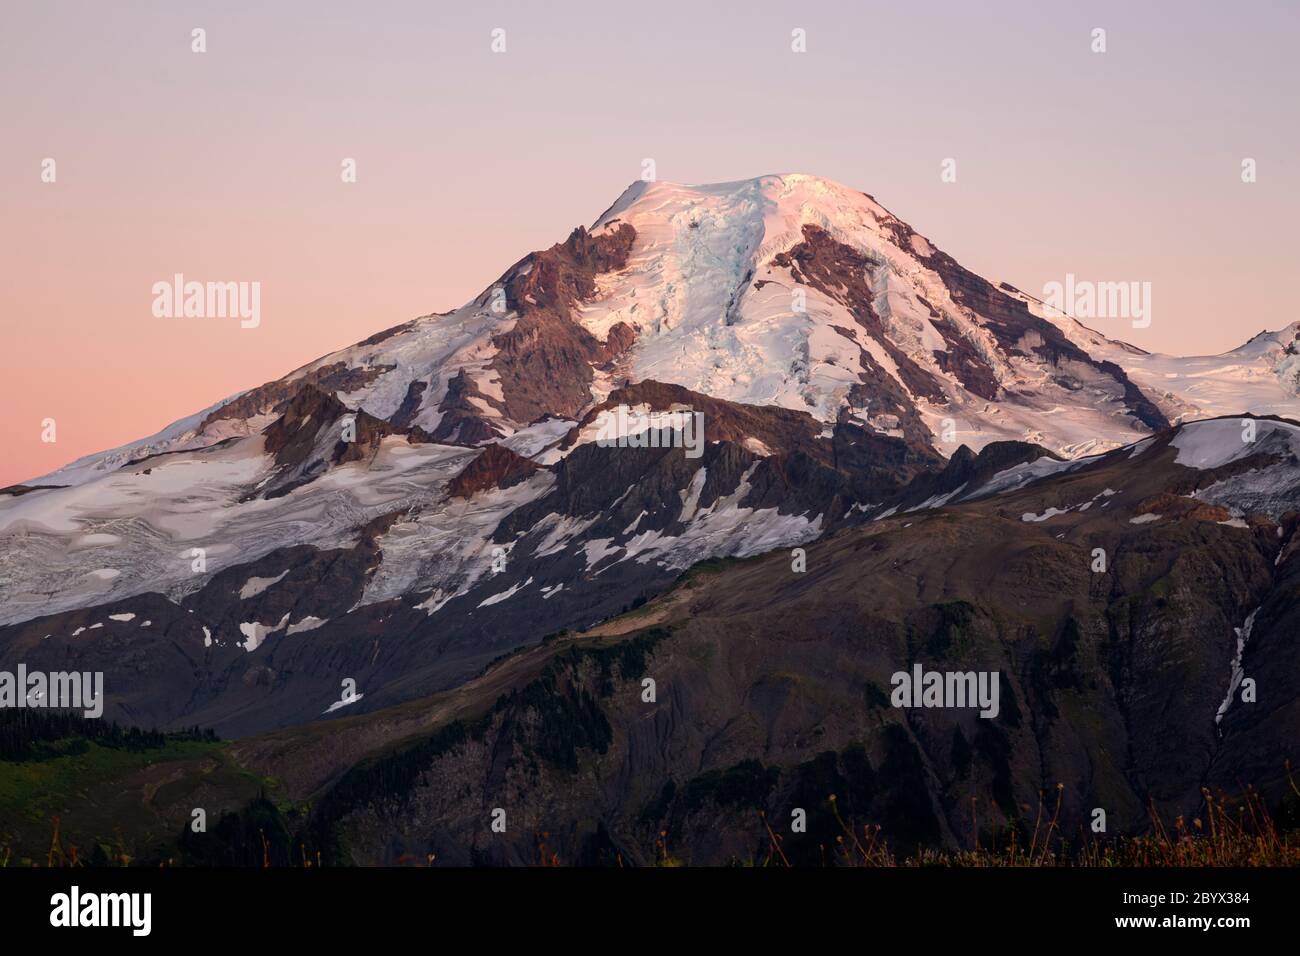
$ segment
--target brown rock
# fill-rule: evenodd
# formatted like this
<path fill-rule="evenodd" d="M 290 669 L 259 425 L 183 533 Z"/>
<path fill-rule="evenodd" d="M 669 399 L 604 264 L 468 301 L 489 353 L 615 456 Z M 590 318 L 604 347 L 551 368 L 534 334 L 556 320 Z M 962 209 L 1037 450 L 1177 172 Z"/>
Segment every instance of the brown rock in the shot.
<path fill-rule="evenodd" d="M 541 468 L 537 464 L 516 454 L 501 444 L 492 443 L 486 446 L 448 485 L 448 496 L 453 497 L 468 498 L 477 492 L 493 488 L 508 488 L 525 480 Z"/>

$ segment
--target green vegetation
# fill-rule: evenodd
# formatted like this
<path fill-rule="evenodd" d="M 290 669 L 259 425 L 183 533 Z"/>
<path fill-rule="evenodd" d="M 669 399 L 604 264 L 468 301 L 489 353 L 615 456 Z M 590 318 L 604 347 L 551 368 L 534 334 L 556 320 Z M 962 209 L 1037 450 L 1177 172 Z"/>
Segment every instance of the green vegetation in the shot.
<path fill-rule="evenodd" d="M 339 825 L 352 811 L 387 800 L 405 801 L 421 776 L 440 757 L 472 741 L 482 741 L 494 725 L 511 737 L 521 756 L 531 761 L 541 760 L 564 771 L 577 772 L 579 751 L 606 752 L 614 733 L 598 701 L 613 695 L 618 681 L 639 680 L 654 648 L 671 634 L 667 628 L 654 627 L 637 636 L 605 646 L 576 644 L 556 654 L 538 677 L 523 687 L 500 696 L 487 713 L 474 720 L 457 720 L 424 737 L 397 745 L 391 751 L 353 766 L 314 808 L 299 856 L 341 863 L 344 857 Z"/>
<path fill-rule="evenodd" d="M 174 734 L 123 728 L 113 723 L 61 712 L 0 711 L 0 737 L 5 755 L 0 764 L 0 857 L 13 865 L 48 862 L 126 862 L 134 858 L 167 858 L 177 820 L 196 804 L 187 798 L 193 791 L 217 792 L 245 800 L 262 782 L 236 765 L 215 735 L 197 728 Z"/>
<path fill-rule="evenodd" d="M 1080 690 L 1086 685 L 1079 658 L 1079 650 L 1082 637 L 1082 631 L 1078 621 L 1072 615 L 1066 619 L 1061 635 L 1053 647 L 1037 650 L 1030 661 L 1029 681 L 1045 715 L 1052 721 L 1060 714 L 1052 698 L 1053 691 L 1063 690 Z"/>
<path fill-rule="evenodd" d="M 515 741 L 524 757 L 531 759 L 535 756 L 565 770 L 576 773 L 578 769 L 578 751 L 586 748 L 604 755 L 613 739 L 613 731 L 596 698 L 571 680 L 565 681 L 561 672 L 551 666 L 538 679 L 498 704 L 497 712 L 509 711 L 514 716 L 530 711 L 536 715 L 535 721 L 514 720 Z"/>
<path fill-rule="evenodd" d="M 978 613 L 975 606 L 963 600 L 932 605 L 932 610 L 938 613 L 938 620 L 926 640 L 925 647 L 927 653 L 933 659 L 944 659 L 969 649 L 973 642 L 969 638 L 968 633 Z"/>
<path fill-rule="evenodd" d="M 665 627 L 652 627 L 636 637 L 606 646 L 574 646 L 556 657 L 548 667 L 548 672 L 557 672 L 568 667 L 574 674 L 586 661 L 595 667 L 597 690 L 600 697 L 609 698 L 615 691 L 615 670 L 619 679 L 625 681 L 639 680 L 645 673 L 647 659 L 657 645 L 670 636 L 670 630 Z"/>
<path fill-rule="evenodd" d="M 185 827 L 178 842 L 182 861 L 189 866 L 292 866 L 297 862 L 291 856 L 293 845 L 289 828 L 293 820 L 287 822 L 274 804 L 262 793 L 240 810 L 223 814 L 217 824 L 198 834 L 189 826 Z"/>
<path fill-rule="evenodd" d="M 215 741 L 219 738 L 210 730 L 203 731 L 196 726 L 186 731 L 164 734 L 155 730 L 145 731 L 134 727 L 125 729 L 113 722 L 86 718 L 77 712 L 0 708 L 0 762 L 37 761 L 65 755 L 76 746 L 94 742 L 102 747 L 136 753 L 164 748 L 170 743 L 189 740 Z"/>

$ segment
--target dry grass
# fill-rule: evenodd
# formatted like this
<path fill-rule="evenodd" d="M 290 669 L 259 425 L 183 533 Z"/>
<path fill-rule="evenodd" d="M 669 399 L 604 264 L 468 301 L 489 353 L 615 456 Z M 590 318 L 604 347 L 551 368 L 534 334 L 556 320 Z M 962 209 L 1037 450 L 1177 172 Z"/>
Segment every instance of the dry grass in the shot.
<path fill-rule="evenodd" d="M 973 847 L 959 850 L 930 849 L 902 858 L 892 852 L 880 825 L 850 823 L 841 817 L 834 794 L 827 799 L 840 829 L 832 845 L 820 846 L 822 865 L 866 867 L 926 866 L 951 867 L 1271 867 L 1300 866 L 1300 831 L 1280 832 L 1257 791 L 1249 787 L 1241 798 L 1231 799 L 1203 790 L 1203 814 L 1188 822 L 1180 815 L 1167 825 L 1152 806 L 1150 832 L 1144 835 L 1111 837 L 1081 831 L 1076 839 L 1067 838 L 1058 825 L 1064 787 L 1058 784 L 1054 799 L 1040 797 L 1032 829 L 1010 825 L 989 831 L 987 846 L 977 837 Z M 62 845 L 59 816 L 51 817 L 51 840 L 44 864 L 48 867 L 82 867 L 90 864 L 77 847 Z M 766 854 L 749 865 L 791 867 L 781 836 L 758 811 L 769 842 Z M 655 866 L 676 867 L 688 865 L 669 850 L 666 830 L 657 836 Z M 536 834 L 538 866 L 563 866 L 559 856 L 548 848 L 549 831 Z M 133 858 L 122 848 L 120 839 L 102 865 L 130 866 Z M 0 844 L 0 868 L 12 865 L 12 847 Z M 433 866 L 437 856 L 430 854 L 425 859 L 405 858 L 398 863 Z M 263 867 L 271 866 L 266 835 L 262 833 Z M 303 852 L 302 867 L 320 867 L 320 857 L 310 858 Z M 979 834 L 978 808 L 972 800 L 972 830 Z M 1288 780 L 1295 797 L 1300 797 L 1288 763 Z M 617 866 L 625 865 L 620 854 Z"/>
<path fill-rule="evenodd" d="M 960 850 L 924 850 L 914 856 L 898 858 L 888 847 L 879 826 L 849 824 L 841 818 L 833 795 L 828 799 L 843 833 L 837 835 L 833 846 L 821 846 L 823 863 L 861 867 L 890 866 L 995 867 L 1281 867 L 1300 865 L 1300 832 L 1280 832 L 1260 795 L 1250 787 L 1241 799 L 1231 800 L 1203 789 L 1204 813 L 1188 822 L 1180 815 L 1167 825 L 1152 806 L 1150 832 L 1144 835 L 1111 837 L 1084 831 L 1071 841 L 1058 826 L 1064 787 L 1058 784 L 1054 801 L 1040 797 L 1032 831 L 1014 826 L 992 831 L 989 845 L 982 845 L 978 836 L 973 847 Z M 790 866 L 780 837 L 763 818 L 770 845 L 766 856 L 758 865 Z M 979 833 L 976 806 L 972 803 L 973 831 Z M 1297 798 L 1300 794 L 1288 768 L 1288 780 Z"/>

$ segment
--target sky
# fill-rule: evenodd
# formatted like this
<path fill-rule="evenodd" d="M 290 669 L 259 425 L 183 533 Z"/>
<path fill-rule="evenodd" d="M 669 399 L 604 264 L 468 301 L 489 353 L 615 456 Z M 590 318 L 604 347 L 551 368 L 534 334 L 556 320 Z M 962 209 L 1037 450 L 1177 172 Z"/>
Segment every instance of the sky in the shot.
<path fill-rule="evenodd" d="M 1064 277 L 1152 283 L 1150 328 L 1099 327 L 1144 349 L 1185 354 L 1218 353 L 1298 318 L 1289 294 L 1296 250 L 1300 5 L 1292 2 L 842 2 L 466 3 L 412 2 L 4 2 L 0 22 L 0 487 L 48 472 L 80 456 L 147 436 L 173 421 L 394 324 L 464 304 L 527 252 L 548 247 L 594 219 L 654 160 L 658 179 L 703 184 L 792 171 L 823 176 L 865 191 L 976 273 L 1035 293 Z M 178 274 L 198 280 L 259 282 L 261 323 L 154 316 L 154 284 Z M 1256 181 L 1242 182 L 1243 159 L 1255 160 Z M 794 29 L 805 31 L 806 53 L 791 50 Z M 356 182 L 343 182 L 343 160 L 355 160 Z M 942 181 L 944 160 L 955 159 L 956 181 Z M 1105 30 L 1105 53 L 1094 52 L 1094 30 Z M 205 52 L 194 52 L 193 30 L 204 30 Z M 505 52 L 492 51 L 496 29 L 504 30 Z"/>

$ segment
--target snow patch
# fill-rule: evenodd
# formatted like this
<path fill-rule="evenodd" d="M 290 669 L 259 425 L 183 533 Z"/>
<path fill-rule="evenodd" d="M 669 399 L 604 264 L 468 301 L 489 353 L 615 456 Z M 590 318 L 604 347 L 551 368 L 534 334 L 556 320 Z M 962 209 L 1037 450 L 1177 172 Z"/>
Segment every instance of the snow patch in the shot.
<path fill-rule="evenodd" d="M 493 605 L 504 601 L 508 599 L 518 592 L 532 583 L 534 578 L 530 577 L 522 583 L 517 583 L 505 591 L 488 597 L 476 606 L 480 608 Z"/>
<path fill-rule="evenodd" d="M 286 631 L 286 635 L 291 635 L 308 631 L 313 630 L 327 623 L 328 619 L 324 619 L 309 615 L 301 619 L 297 622 L 290 625 Z"/>
<path fill-rule="evenodd" d="M 1228 690 L 1223 702 L 1219 705 L 1215 718 L 1216 725 L 1220 723 L 1222 718 L 1230 708 L 1235 694 L 1245 676 L 1242 662 L 1245 646 L 1250 637 L 1254 622 L 1259 608 L 1249 614 L 1241 628 L 1233 628 L 1237 638 L 1236 651 L 1231 666 L 1231 674 Z"/>
<path fill-rule="evenodd" d="M 331 704 L 326 710 L 322 712 L 322 715 L 331 713 L 344 707 L 349 706 L 359 701 L 364 697 L 364 693 L 356 693 L 350 697 L 342 699 Z"/>
<path fill-rule="evenodd" d="M 289 572 L 288 568 L 277 576 L 269 578 L 263 577 L 250 577 L 246 583 L 239 589 L 238 595 L 241 600 L 246 600 L 262 593 L 275 584 L 282 580 Z"/>
<path fill-rule="evenodd" d="M 707 468 L 701 467 L 695 473 L 687 490 L 679 492 L 683 505 L 679 520 L 685 524 L 690 522 L 695 514 L 698 504 L 707 476 Z"/>
<path fill-rule="evenodd" d="M 286 627 L 290 616 L 290 612 L 286 612 L 277 625 L 270 626 L 255 622 L 239 623 L 239 629 L 247 639 L 239 645 L 250 653 L 255 650 L 265 641 L 266 637 Z"/>
<path fill-rule="evenodd" d="M 1211 470 L 1248 456 L 1259 449 L 1264 439 L 1278 432 L 1293 453 L 1300 447 L 1300 428 L 1267 420 L 1237 419 L 1216 419 L 1185 424 L 1169 443 L 1179 451 L 1174 463 L 1204 470 Z M 1250 433 L 1246 423 L 1254 421 L 1254 440 L 1245 440 Z"/>

